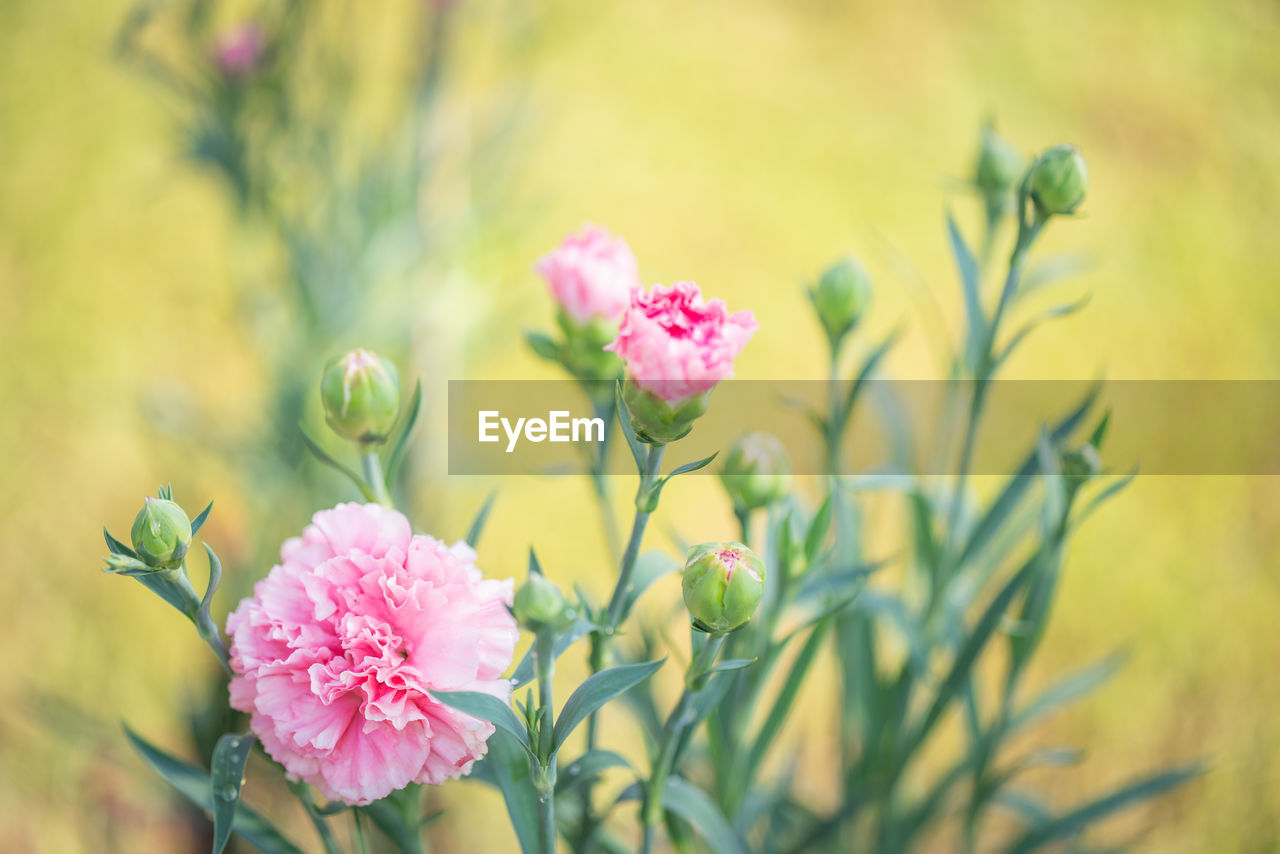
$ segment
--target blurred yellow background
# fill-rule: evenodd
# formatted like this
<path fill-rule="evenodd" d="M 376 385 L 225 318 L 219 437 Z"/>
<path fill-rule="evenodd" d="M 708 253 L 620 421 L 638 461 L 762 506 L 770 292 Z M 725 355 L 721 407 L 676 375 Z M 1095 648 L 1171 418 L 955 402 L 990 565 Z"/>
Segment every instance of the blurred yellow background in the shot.
<path fill-rule="evenodd" d="M 1085 250 L 1092 264 L 1059 292 L 1094 294 L 1089 309 L 1036 335 L 1009 368 L 1014 377 L 1272 378 L 1280 364 L 1280 252 L 1275 216 L 1280 181 L 1280 8 L 1265 2 L 896 3 L 736 0 L 513 4 L 460 0 L 460 38 L 449 98 L 462 142 L 472 110 L 514 91 L 523 107 L 501 229 L 476 222 L 463 244 L 442 247 L 420 282 L 418 369 L 437 393 L 448 378 L 555 376 L 523 348 L 520 329 L 552 323 L 550 304 L 530 265 L 565 232 L 590 219 L 627 236 L 649 282 L 688 278 L 761 319 L 761 330 L 737 364 L 739 378 L 822 378 L 825 353 L 801 286 L 842 252 L 859 254 L 877 281 L 873 334 L 907 321 L 910 331 L 888 364 L 895 377 L 939 377 L 962 312 L 942 228 L 948 203 L 973 222 L 971 200 L 958 194 L 985 116 L 1028 153 L 1063 140 L 1082 146 L 1092 178 L 1082 218 L 1054 223 L 1045 251 Z M 204 684 L 209 662 L 193 633 L 137 585 L 100 574 L 100 523 L 125 532 L 141 497 L 169 479 L 189 508 L 219 500 L 206 535 L 221 553 L 243 557 L 248 519 L 218 449 L 178 456 L 142 413 L 140 401 L 160 381 L 183 380 L 227 422 L 249 424 L 265 382 L 231 310 L 238 246 L 226 198 L 176 156 L 172 114 L 154 89 L 112 60 L 108 45 L 128 3 L 9 0 L 0 7 L 0 442 L 0 600 L 6 604 L 0 706 L 0 850 L 58 853 L 100 851 L 107 825 L 133 850 L 167 850 L 163 792 L 114 730 L 121 717 L 167 746 L 182 744 L 176 712 Z M 1147 828 L 1137 847 L 1153 852 L 1276 851 L 1280 830 L 1280 485 L 1265 477 L 1143 477 L 1085 528 L 1070 556 L 1039 679 L 1122 646 L 1131 656 L 1118 680 L 1058 717 L 1037 740 L 1088 746 L 1083 766 L 1035 781 L 1062 805 L 1144 769 L 1203 755 L 1212 767 L 1206 778 L 1117 826 L 1119 837 Z M 587 484 L 573 480 L 445 478 L 439 435 L 428 437 L 422 499 L 433 534 L 458 538 L 489 488 L 501 493 L 479 554 L 489 574 L 521 577 L 529 544 L 556 578 L 603 594 L 611 584 Z M 732 518 L 712 478 L 688 478 L 666 493 L 653 544 L 671 526 L 698 540 L 732 537 Z M 441 851 L 510 845 L 491 794 L 455 783 L 437 833 Z M 410 5 L 404 0 L 353 12 L 353 37 L 376 46 Z M 510 14 L 526 20 L 530 39 L 512 50 L 494 36 Z M 825 743 L 820 725 L 792 734 L 813 753 Z M 618 477 L 614 492 L 624 506 L 634 486 Z M 564 678 L 580 676 L 579 656 L 569 654 Z M 272 522 L 298 531 L 305 517 Z M 815 696 L 813 721 L 829 719 Z"/>

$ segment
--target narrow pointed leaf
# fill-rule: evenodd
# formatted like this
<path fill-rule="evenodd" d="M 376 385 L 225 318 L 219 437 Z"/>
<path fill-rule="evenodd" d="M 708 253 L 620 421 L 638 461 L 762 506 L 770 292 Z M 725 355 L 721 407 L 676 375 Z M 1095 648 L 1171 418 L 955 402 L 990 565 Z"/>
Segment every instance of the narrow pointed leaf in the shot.
<path fill-rule="evenodd" d="M 626 618 L 640 598 L 653 584 L 663 577 L 680 571 L 681 565 L 669 554 L 656 550 L 643 553 L 638 557 L 631 576 L 628 589 L 625 593 L 624 605 L 621 614 L 622 619 Z"/>
<path fill-rule="evenodd" d="M 214 503 L 212 500 L 206 507 L 191 523 L 191 530 L 193 536 L 199 532 L 209 515 Z"/>
<path fill-rule="evenodd" d="M 385 471 L 389 487 L 398 471 L 407 452 L 410 437 L 420 413 L 422 398 L 422 387 L 420 379 L 416 384 L 408 406 L 405 411 L 394 447 L 388 459 Z"/>
<path fill-rule="evenodd" d="M 212 847 L 212 854 L 221 854 L 230 838 L 239 803 L 246 762 L 255 742 L 255 737 L 250 734 L 227 733 L 220 737 L 213 752 L 211 763 L 211 781 L 213 796 L 213 817 L 214 829 Z"/>
<path fill-rule="evenodd" d="M 351 469 L 331 456 L 307 434 L 306 430 L 299 423 L 299 430 L 305 447 L 318 461 L 346 476 L 358 489 L 367 502 L 375 502 L 376 498 L 361 476 Z"/>
<path fill-rule="evenodd" d="M 634 770 L 630 762 L 620 755 L 610 750 L 590 750 L 566 765 L 560 768 L 556 786 L 556 796 L 560 797 L 572 792 L 596 778 L 608 768 L 624 768 Z"/>
<path fill-rule="evenodd" d="M 1203 768 L 1198 765 L 1189 765 L 1140 779 L 1112 793 L 1089 802 L 1062 815 L 1044 822 L 1026 832 L 1006 848 L 1006 854 L 1028 854 L 1054 842 L 1073 837 L 1094 823 L 1110 815 L 1164 794 L 1203 773 Z"/>
<path fill-rule="evenodd" d="M 490 512 L 497 496 L 497 492 L 493 491 L 488 496 L 470 525 L 464 541 L 475 550 L 480 536 L 483 531 Z"/>
<path fill-rule="evenodd" d="M 473 717 L 488 721 L 511 735 L 532 756 L 533 752 L 530 746 L 526 726 L 507 703 L 489 694 L 468 691 L 446 692 L 433 691 L 431 695 L 443 703 Z"/>
<path fill-rule="evenodd" d="M 557 750 L 581 721 L 612 699 L 648 678 L 661 667 L 665 660 L 660 660 L 613 667 L 593 674 L 572 693 L 562 709 L 554 728 L 554 744 Z"/>
<path fill-rule="evenodd" d="M 103 532 L 106 543 L 109 550 L 112 554 L 125 556 L 137 559 L 139 557 L 134 550 L 112 536 L 104 526 Z"/>
<path fill-rule="evenodd" d="M 125 726 L 124 730 L 132 746 L 148 765 L 186 798 L 207 813 L 212 813 L 212 793 L 209 776 L 203 769 L 179 759 L 154 746 Z M 264 817 L 243 804 L 237 809 L 233 824 L 233 831 L 265 854 L 303 854 L 302 850 L 288 840 Z"/>
<path fill-rule="evenodd" d="M 719 452 L 715 452 L 709 456 L 696 461 L 684 464 L 671 471 L 664 479 L 665 482 L 679 475 L 688 473 L 699 470 L 707 466 L 717 457 Z"/>
<path fill-rule="evenodd" d="M 627 443 L 636 464 L 638 471 L 643 471 L 648 453 L 646 446 L 639 440 L 631 423 L 631 417 L 628 409 L 622 397 L 621 386 L 621 380 L 615 387 L 615 396 L 617 417 Z"/>
<path fill-rule="evenodd" d="M 501 791 L 514 831 L 523 854 L 538 854 L 538 795 L 530 780 L 528 756 L 515 739 L 500 729 L 492 735 L 487 744 L 487 755 L 474 766 L 472 778 L 492 785 Z"/>
<path fill-rule="evenodd" d="M 1006 730 L 1012 734 L 1056 710 L 1092 692 L 1107 682 L 1122 666 L 1124 659 L 1123 655 L 1113 654 L 1079 670 L 1071 673 L 1051 685 L 1011 716 Z"/>
<path fill-rule="evenodd" d="M 714 854 L 748 854 L 748 849 L 735 833 L 713 800 L 701 789 L 678 776 L 668 778 L 663 804 L 665 809 L 692 824 Z"/>
<path fill-rule="evenodd" d="M 972 252 L 961 235 L 952 215 L 948 212 L 947 219 L 948 239 L 961 283 L 966 319 L 965 351 L 967 364 L 973 368 L 978 353 L 985 342 L 987 331 L 987 320 L 981 303 L 979 266 Z"/>
<path fill-rule="evenodd" d="M 533 331 L 525 331 L 524 336 L 527 344 L 534 353 L 544 359 L 555 362 L 560 363 L 559 347 L 552 338 L 544 333 Z"/>
<path fill-rule="evenodd" d="M 826 539 L 829 531 L 832 512 L 832 496 L 828 495 L 811 522 L 806 534 L 803 549 L 807 565 L 812 566 L 817 558 Z"/>

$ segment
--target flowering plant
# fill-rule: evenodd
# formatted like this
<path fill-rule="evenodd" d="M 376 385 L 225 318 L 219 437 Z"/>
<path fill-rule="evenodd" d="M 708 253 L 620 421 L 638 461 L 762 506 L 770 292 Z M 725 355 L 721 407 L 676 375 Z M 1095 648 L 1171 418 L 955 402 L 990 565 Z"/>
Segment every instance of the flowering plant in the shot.
<path fill-rule="evenodd" d="M 1195 767 L 1156 772 L 1077 806 L 1051 807 L 1022 787 L 1024 770 L 1073 763 L 1074 751 L 1024 749 L 1023 734 L 1036 720 L 1101 683 L 1115 668 L 1109 659 L 1032 693 L 1025 678 L 1045 630 L 1066 550 L 1079 523 L 1128 481 L 1109 477 L 1100 460 L 1108 416 L 1086 429 L 1095 396 L 1079 401 L 1028 442 L 1024 461 L 989 503 L 974 499 L 968 481 L 992 381 L 1040 316 L 1006 338 L 1004 323 L 1019 307 L 1028 255 L 1045 226 L 1081 205 L 1088 182 L 1084 161 L 1073 146 L 1052 147 L 1024 169 L 1008 170 L 1010 146 L 988 131 L 973 182 L 986 214 L 985 247 L 997 246 L 1003 226 L 1014 227 L 1008 266 L 994 302 L 983 291 L 990 263 L 973 253 L 953 219 L 947 223 L 967 315 L 964 338 L 953 358 L 965 415 L 953 478 L 899 477 L 889 488 L 908 510 L 902 549 L 872 560 L 859 507 L 873 487 L 843 469 L 844 445 L 852 415 L 894 341 L 859 341 L 871 294 L 869 273 L 851 258 L 831 266 L 809 293 L 830 346 L 829 410 L 807 412 L 824 447 L 825 471 L 807 501 L 777 439 L 751 433 L 728 450 L 720 475 L 739 527 L 736 541 L 713 541 L 706 518 L 678 520 L 701 539 L 680 560 L 642 548 L 650 521 L 673 478 L 710 468 L 711 456 L 663 470 L 663 455 L 693 430 L 759 325 L 750 311 L 733 312 L 690 282 L 642 289 L 627 245 L 592 227 L 540 262 L 559 306 L 564 342 L 531 332 L 529 344 L 581 381 L 617 377 L 613 398 L 591 398 L 625 440 L 639 475 L 632 520 L 608 599 L 566 593 L 533 553 L 520 589 L 487 574 L 476 544 L 490 513 L 486 502 L 463 540 L 454 545 L 414 532 L 391 490 L 421 406 L 420 394 L 402 407 L 396 366 L 365 350 L 330 361 L 319 387 L 327 421 L 360 460 L 359 469 L 309 444 L 322 461 L 344 474 L 366 501 L 321 510 L 225 621 L 230 648 L 211 614 L 222 566 L 208 543 L 209 583 L 198 596 L 185 561 L 211 509 L 190 521 L 167 488 L 141 508 L 127 544 L 107 533 L 107 571 L 135 578 L 187 617 L 230 675 L 229 706 L 247 715 L 247 728 L 222 735 L 203 768 L 180 760 L 130 731 L 132 743 L 152 766 L 212 818 L 214 854 L 236 833 L 267 853 L 300 851 L 269 818 L 240 803 L 246 763 L 256 744 L 286 778 L 328 854 L 343 850 L 330 823 L 349 813 L 357 849 L 366 850 L 365 819 L 403 854 L 422 852 L 423 788 L 469 774 L 501 791 L 519 847 L 525 852 L 658 850 L 762 851 L 933 850 L 945 841 L 963 851 L 1028 852 L 1082 839 L 1096 821 L 1177 787 L 1199 771 Z M 816 806 L 800 791 L 797 763 L 779 755 L 789 718 L 814 717 L 816 662 L 826 648 L 835 654 L 835 798 Z M 680 574 L 688 647 L 636 616 L 636 605 L 661 577 Z M 600 726 L 600 712 L 615 701 L 633 712 L 645 739 L 640 752 Z M 582 645 L 591 674 L 557 704 L 556 661 Z M 589 461 L 605 520 L 612 518 L 602 453 Z M 653 683 L 681 669 L 675 702 L 665 702 Z M 595 322 L 617 326 L 610 341 L 583 330 Z M 589 366 L 577 356 L 593 335 L 597 346 Z M 522 629 L 529 649 L 513 662 Z M 847 381 L 847 356 L 862 350 Z"/>

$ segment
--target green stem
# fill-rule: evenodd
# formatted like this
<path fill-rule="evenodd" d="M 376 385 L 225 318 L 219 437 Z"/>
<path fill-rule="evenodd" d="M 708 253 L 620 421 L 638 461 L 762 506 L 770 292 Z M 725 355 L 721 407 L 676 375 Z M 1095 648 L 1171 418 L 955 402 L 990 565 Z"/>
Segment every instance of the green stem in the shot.
<path fill-rule="evenodd" d="M 647 509 L 649 494 L 657 482 L 665 445 L 651 444 L 648 449 L 641 472 L 636 501 L 636 510 L 629 539 L 621 559 L 619 576 L 604 615 L 604 619 L 599 631 L 592 634 L 589 664 L 592 674 L 599 672 L 604 668 L 608 646 L 621 618 L 640 546 L 652 511 Z M 586 785 L 583 790 L 582 848 L 586 849 L 593 834 L 595 823 L 590 811 L 591 785 Z M 598 735 L 598 712 L 592 712 L 586 720 L 586 750 L 595 749 Z"/>
<path fill-rule="evenodd" d="M 319 813 L 310 798 L 307 784 L 300 782 L 290 782 L 289 789 L 302 805 L 307 813 L 322 843 L 325 854 L 342 854 L 341 849 L 328 825 L 327 818 Z"/>
<path fill-rule="evenodd" d="M 739 542 L 746 546 L 750 547 L 750 511 L 743 508 L 735 507 L 734 514 L 738 525 L 740 538 Z"/>
<path fill-rule="evenodd" d="M 686 676 L 685 687 L 675 707 L 667 720 L 662 733 L 660 747 L 646 791 L 642 814 L 644 828 L 642 851 L 646 854 L 652 852 L 658 826 L 664 813 L 663 798 L 667 780 L 673 769 L 677 749 L 686 730 L 695 722 L 691 720 L 691 707 L 703 685 L 725 641 L 725 634 L 709 635 L 691 664 Z"/>
<path fill-rule="evenodd" d="M 359 808 L 353 808 L 352 811 L 354 830 L 354 837 L 358 854 L 367 854 L 367 847 L 362 822 L 361 813 Z"/>
<path fill-rule="evenodd" d="M 386 479 L 376 447 L 368 446 L 362 454 L 362 463 L 364 479 L 371 491 L 377 503 L 390 509 L 394 509 L 394 503 L 387 488 Z"/>
<path fill-rule="evenodd" d="M 538 758 L 533 771 L 533 782 L 538 794 L 538 822 L 539 846 L 541 854 L 555 854 L 557 847 L 557 837 L 554 790 L 556 781 L 556 760 L 553 741 L 554 723 L 553 680 L 555 663 L 554 648 L 554 632 L 540 631 L 535 638 L 534 662 L 539 694 L 539 737 L 537 747 Z"/>
<path fill-rule="evenodd" d="M 622 611 L 629 591 L 631 579 L 645 530 L 652 511 L 648 506 L 651 493 L 656 483 L 665 446 L 660 444 L 649 445 L 636 500 L 637 507 L 629 540 L 621 562 L 619 577 L 607 608 L 604 635 L 611 636 L 621 619 Z"/>

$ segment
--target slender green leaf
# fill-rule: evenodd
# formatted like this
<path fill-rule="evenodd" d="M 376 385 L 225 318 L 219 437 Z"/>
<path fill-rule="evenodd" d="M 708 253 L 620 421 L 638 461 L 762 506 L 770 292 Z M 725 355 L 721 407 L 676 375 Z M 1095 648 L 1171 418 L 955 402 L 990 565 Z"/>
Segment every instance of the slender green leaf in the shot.
<path fill-rule="evenodd" d="M 952 215 L 948 211 L 947 224 L 949 242 L 960 279 L 964 301 L 967 327 L 964 348 L 966 363 L 971 369 L 976 367 L 976 361 L 986 341 L 988 322 L 981 303 L 979 266 L 972 252 L 961 235 Z"/>
<path fill-rule="evenodd" d="M 207 542 L 204 545 L 210 569 L 208 582 L 205 593 L 199 605 L 197 614 L 202 618 L 212 621 L 210 611 L 213 597 L 221 582 L 223 572 L 221 562 Z"/>
<path fill-rule="evenodd" d="M 1114 480 L 1090 499 L 1090 501 L 1076 513 L 1072 520 L 1071 525 L 1072 530 L 1076 529 L 1103 504 L 1116 496 L 1130 485 L 1139 473 L 1136 467 L 1126 475 Z"/>
<path fill-rule="evenodd" d="M 406 454 L 410 437 L 419 415 L 422 402 L 422 387 L 420 379 L 416 384 L 408 406 L 402 419 L 397 438 L 387 462 L 385 473 L 389 488 L 394 479 Z"/>
<path fill-rule="evenodd" d="M 862 564 L 851 568 L 819 572 L 806 575 L 803 582 L 796 591 L 793 600 L 794 605 L 802 605 L 815 601 L 822 602 L 850 599 L 855 594 L 861 591 L 867 578 L 872 574 L 888 564 L 888 559 L 871 563 Z"/>
<path fill-rule="evenodd" d="M 861 369 L 850 387 L 842 407 L 840 425 L 847 425 L 862 389 L 874 373 L 880 363 L 892 348 L 900 334 L 900 330 L 895 329 L 886 336 L 868 356 L 863 363 Z"/>
<path fill-rule="evenodd" d="M 469 526 L 465 541 L 471 548 L 475 549 L 480 536 L 483 531 L 497 494 L 496 490 L 489 494 L 485 501 Z"/>
<path fill-rule="evenodd" d="M 502 793 L 513 828 L 523 854 L 539 854 L 538 833 L 538 794 L 531 782 L 528 757 L 517 741 L 502 729 L 490 736 L 485 757 L 473 767 L 472 777 L 498 788 Z"/>
<path fill-rule="evenodd" d="M 816 624 L 788 672 L 782 688 L 770 706 L 768 714 L 748 752 L 741 779 L 745 781 L 753 780 L 764 758 L 780 731 L 793 705 L 803 681 L 813 663 L 831 625 L 831 619 Z"/>
<path fill-rule="evenodd" d="M 714 854 L 748 854 L 748 848 L 738 837 L 713 800 L 701 789 L 678 776 L 673 775 L 667 781 L 663 805 L 666 810 L 689 822 L 697 830 Z"/>
<path fill-rule="evenodd" d="M 1107 795 L 1086 803 L 1066 813 L 1033 827 L 1008 846 L 1005 854 L 1027 854 L 1053 842 L 1073 837 L 1095 822 L 1110 815 L 1162 795 L 1202 774 L 1204 769 L 1198 764 L 1174 769 L 1140 779 Z"/>
<path fill-rule="evenodd" d="M 1092 296 L 1087 294 L 1075 301 L 1053 306 L 1038 314 L 1029 320 L 1012 336 L 1004 348 L 994 360 L 994 365 L 998 366 L 1004 363 L 1012 354 L 1018 345 L 1030 335 L 1038 327 L 1048 321 L 1068 316 L 1082 310 L 1089 302 Z"/>
<path fill-rule="evenodd" d="M 715 452 L 709 456 L 696 461 L 684 464 L 671 471 L 663 480 L 667 481 L 679 475 L 688 473 L 699 470 L 707 466 L 717 457 L 719 452 Z"/>
<path fill-rule="evenodd" d="M 137 559 L 138 557 L 135 551 L 112 536 L 104 525 L 103 532 L 108 549 L 113 555 L 121 555 Z"/>
<path fill-rule="evenodd" d="M 1031 793 L 1018 789 L 1004 789 L 994 795 L 991 802 L 1007 809 L 1019 817 L 1023 824 L 1034 828 L 1042 826 L 1052 818 L 1052 813 L 1048 806 L 1040 799 Z"/>
<path fill-rule="evenodd" d="M 318 461 L 346 476 L 358 489 L 366 501 L 375 502 L 376 498 L 368 485 L 360 475 L 350 468 L 329 455 L 323 448 L 310 437 L 303 426 L 299 423 L 299 430 L 305 447 Z"/>
<path fill-rule="evenodd" d="M 536 556 L 535 550 L 531 547 L 529 549 L 528 566 L 527 570 L 529 575 L 540 575 L 545 577 L 545 574 Z"/>
<path fill-rule="evenodd" d="M 875 590 L 866 590 L 861 593 L 851 607 L 867 616 L 884 618 L 898 631 L 906 642 L 910 662 L 916 674 L 921 677 L 927 672 L 926 653 L 926 644 L 923 629 L 908 609 L 906 604 L 903 600 Z"/>
<path fill-rule="evenodd" d="M 641 554 L 634 565 L 628 588 L 625 595 L 621 617 L 625 619 L 643 594 L 661 578 L 681 570 L 681 565 L 670 555 L 661 551 L 653 550 Z"/>
<path fill-rule="evenodd" d="M 638 471 L 644 471 L 648 451 L 644 443 L 640 442 L 631 423 L 631 417 L 622 395 L 621 380 L 615 387 L 615 394 L 617 417 L 627 443 L 636 464 Z"/>
<path fill-rule="evenodd" d="M 666 659 L 636 664 L 621 665 L 598 672 L 589 677 L 572 693 L 564 705 L 555 724 L 554 735 L 554 746 L 559 749 L 579 723 L 610 700 L 645 680 L 660 668 Z"/>
<path fill-rule="evenodd" d="M 431 695 L 443 703 L 473 717 L 488 721 L 511 735 L 532 756 L 533 752 L 529 742 L 526 726 L 508 704 L 489 694 L 465 691 L 445 692 L 433 691 Z"/>
<path fill-rule="evenodd" d="M 1037 449 L 1033 448 L 1007 483 L 986 514 L 971 531 L 957 565 L 964 565 L 986 546 L 1017 507 L 1033 483 L 1033 476 L 1038 470 L 1039 458 Z M 1055 444 L 1063 441 L 1078 427 L 1094 404 L 1100 391 L 1099 384 L 1092 384 L 1079 404 L 1055 424 L 1049 432 L 1050 439 Z"/>
<path fill-rule="evenodd" d="M 199 532 L 209 515 L 213 506 L 213 500 L 206 507 L 191 523 L 191 530 L 193 536 Z"/>
<path fill-rule="evenodd" d="M 975 661 L 1001 622 L 1015 598 L 1030 580 L 1037 567 L 1039 557 L 1039 552 L 1030 558 L 993 599 L 983 613 L 954 659 L 950 671 L 938 689 L 934 700 L 924 718 L 908 742 L 905 754 L 909 756 L 924 739 L 943 714 L 962 686 Z"/>
<path fill-rule="evenodd" d="M 574 791 L 596 778 L 608 768 L 623 768 L 635 771 L 629 761 L 613 751 L 596 749 L 587 752 L 560 768 L 555 790 L 557 797 L 561 797 Z"/>
<path fill-rule="evenodd" d="M 552 338 L 544 333 L 533 331 L 524 331 L 525 339 L 530 348 L 535 354 L 548 361 L 560 363 L 560 348 Z"/>
<path fill-rule="evenodd" d="M 758 659 L 752 658 L 750 659 L 732 659 L 721 661 L 711 668 L 708 672 L 709 674 L 714 673 L 725 672 L 743 669 L 756 663 Z"/>
<path fill-rule="evenodd" d="M 1124 655 L 1112 654 L 1092 664 L 1071 673 L 1051 685 L 1011 716 L 1006 729 L 1008 733 L 1016 732 L 1054 711 L 1094 691 L 1111 678 L 1123 665 Z"/>
<path fill-rule="evenodd" d="M 209 776 L 203 769 L 172 756 L 151 744 L 135 733 L 127 725 L 123 728 L 130 743 L 147 764 L 185 797 L 207 813 L 212 813 L 212 793 Z M 236 811 L 232 830 L 265 854 L 303 854 L 302 850 L 288 840 L 265 818 L 247 806 L 241 805 Z"/>
<path fill-rule="evenodd" d="M 805 536 L 803 551 L 807 566 L 813 566 L 826 540 L 829 531 L 832 512 L 832 497 L 834 493 L 828 495 L 812 520 Z"/>
<path fill-rule="evenodd" d="M 256 739 L 252 734 L 227 733 L 220 737 L 214 749 L 211 761 L 211 783 L 213 795 L 213 819 L 214 827 L 212 847 L 212 854 L 221 854 L 230 838 L 239 803 L 246 762 Z"/>
<path fill-rule="evenodd" d="M 169 577 L 167 573 L 153 570 L 121 572 L 134 578 L 176 609 L 180 613 L 190 619 L 194 616 L 188 609 L 188 604 L 178 584 Z"/>

